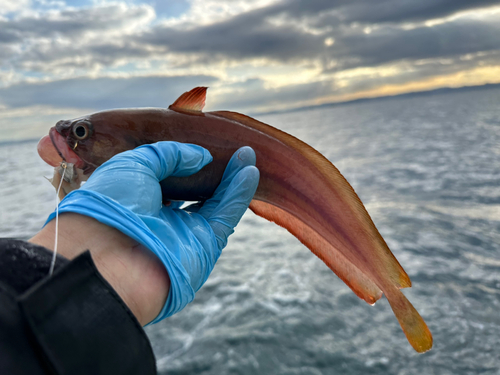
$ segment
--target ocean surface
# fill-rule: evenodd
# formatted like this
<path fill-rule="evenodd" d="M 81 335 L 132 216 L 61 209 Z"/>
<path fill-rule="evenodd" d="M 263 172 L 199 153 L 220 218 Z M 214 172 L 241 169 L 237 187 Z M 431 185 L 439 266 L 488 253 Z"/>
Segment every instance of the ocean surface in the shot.
<path fill-rule="evenodd" d="M 160 374 L 440 374 L 500 374 L 500 89 L 488 89 L 369 101 L 258 117 L 263 121 L 290 133 L 312 145 L 334 163 L 356 190 L 386 242 L 412 279 L 413 287 L 404 292 L 427 322 L 434 336 L 434 349 L 419 356 L 409 345 L 384 297 L 372 307 L 359 299 L 317 258 L 285 230 L 248 212 L 231 238 L 212 274 L 193 302 L 180 313 L 146 329 L 154 348 Z M 51 175 L 51 169 L 38 158 L 35 141 L 0 144 L 0 235 L 27 239 L 39 229 L 55 204 L 54 188 L 42 177 Z"/>

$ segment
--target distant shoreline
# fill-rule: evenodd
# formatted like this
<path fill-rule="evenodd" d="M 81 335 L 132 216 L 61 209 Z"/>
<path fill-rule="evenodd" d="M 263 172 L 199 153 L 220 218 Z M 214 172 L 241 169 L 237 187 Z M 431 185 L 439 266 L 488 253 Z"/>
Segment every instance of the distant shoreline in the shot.
<path fill-rule="evenodd" d="M 356 104 L 371 101 L 381 101 L 391 99 L 406 98 L 424 96 L 428 96 L 445 94 L 453 92 L 463 92 L 481 90 L 487 90 L 500 88 L 500 83 L 498 84 L 490 84 L 470 86 L 464 86 L 455 88 L 451 87 L 447 87 L 430 90 L 413 92 L 391 95 L 369 98 L 362 98 L 346 101 L 325 103 L 316 105 L 305 106 L 289 109 L 259 112 L 251 112 L 249 116 L 257 116 L 288 113 L 297 112 L 307 110 L 347 105 Z"/>

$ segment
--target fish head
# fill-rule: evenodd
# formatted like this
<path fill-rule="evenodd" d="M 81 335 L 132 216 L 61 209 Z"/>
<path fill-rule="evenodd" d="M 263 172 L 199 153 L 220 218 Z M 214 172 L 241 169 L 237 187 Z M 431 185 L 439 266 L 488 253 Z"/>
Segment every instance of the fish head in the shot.
<path fill-rule="evenodd" d="M 73 164 L 77 169 L 81 169 L 86 176 L 90 175 L 95 169 L 115 155 L 124 151 L 133 149 L 141 145 L 155 142 L 161 140 L 173 140 L 164 119 L 169 116 L 177 116 L 182 113 L 194 116 L 204 116 L 202 110 L 205 104 L 206 93 L 207 87 L 197 87 L 192 90 L 183 94 L 167 109 L 142 108 L 108 110 L 69 120 L 58 121 L 55 126 L 50 129 L 49 134 L 41 139 L 38 145 L 38 152 L 43 160 L 54 167 L 58 167 L 62 161 Z"/>
<path fill-rule="evenodd" d="M 53 166 L 57 166 L 63 161 L 74 164 L 76 168 L 81 169 L 85 175 L 91 174 L 95 169 L 113 156 L 120 152 L 132 149 L 141 144 L 140 138 L 135 132 L 137 128 L 136 124 L 130 121 L 130 114 L 124 114 L 123 111 L 113 110 L 100 112 L 73 119 L 58 121 L 55 126 L 51 128 L 48 135 L 41 139 L 38 145 L 38 153 L 44 161 Z"/>

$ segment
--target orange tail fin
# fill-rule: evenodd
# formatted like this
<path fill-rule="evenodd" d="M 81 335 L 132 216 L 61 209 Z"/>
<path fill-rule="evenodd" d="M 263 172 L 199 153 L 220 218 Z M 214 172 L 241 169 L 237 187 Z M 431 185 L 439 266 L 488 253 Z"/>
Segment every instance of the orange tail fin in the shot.
<path fill-rule="evenodd" d="M 432 348 L 433 342 L 432 334 L 421 316 L 401 291 L 394 287 L 390 287 L 389 290 L 383 290 L 386 296 L 394 313 L 398 320 L 409 342 L 416 351 L 420 353 L 426 352 Z"/>

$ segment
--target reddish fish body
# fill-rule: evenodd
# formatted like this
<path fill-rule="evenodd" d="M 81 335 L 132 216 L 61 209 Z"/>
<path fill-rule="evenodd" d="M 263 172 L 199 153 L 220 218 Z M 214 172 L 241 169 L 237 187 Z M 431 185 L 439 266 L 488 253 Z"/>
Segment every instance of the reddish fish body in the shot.
<path fill-rule="evenodd" d="M 255 150 L 261 179 L 250 208 L 257 214 L 286 228 L 319 257 L 361 298 L 372 304 L 385 293 L 410 343 L 420 353 L 432 347 L 432 337 L 423 320 L 399 289 L 412 285 L 409 278 L 395 258 L 378 232 L 363 205 L 352 188 L 335 167 L 324 157 L 305 143 L 277 129 L 246 116 L 231 112 L 201 112 L 204 103 L 205 88 L 197 88 L 180 97 L 169 109 L 133 109 L 104 111 L 74 120 L 59 122 L 51 132 L 51 140 L 65 160 L 70 158 L 88 174 L 115 154 L 145 144 L 161 141 L 173 141 L 197 144 L 209 150 L 215 160 L 194 176 L 169 178 L 161 182 L 163 198 L 182 200 L 203 200 L 210 197 L 220 182 L 225 166 L 233 153 L 242 146 L 250 146 Z"/>

